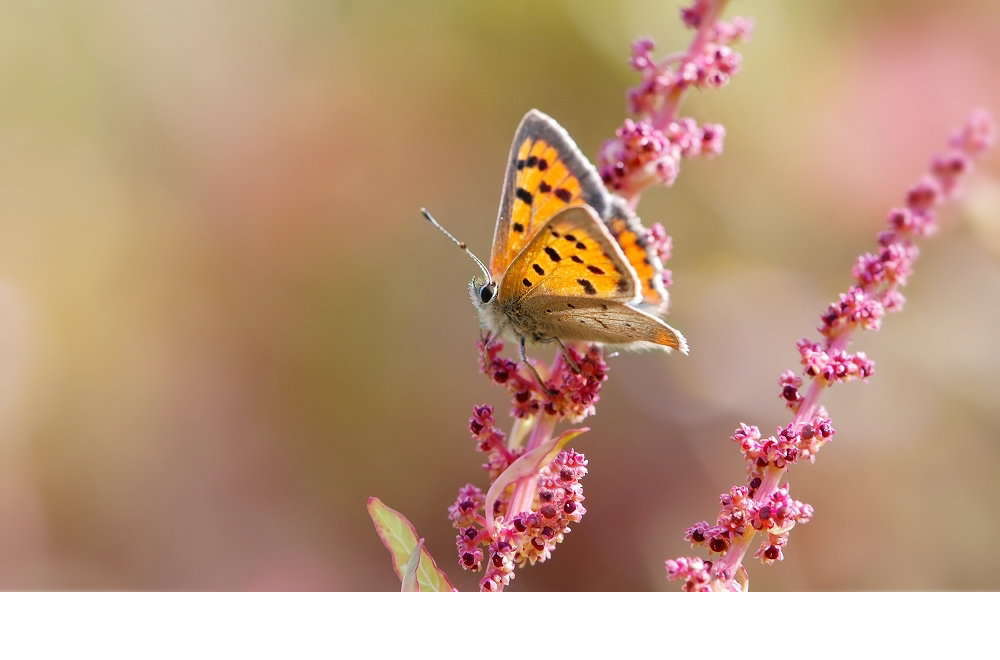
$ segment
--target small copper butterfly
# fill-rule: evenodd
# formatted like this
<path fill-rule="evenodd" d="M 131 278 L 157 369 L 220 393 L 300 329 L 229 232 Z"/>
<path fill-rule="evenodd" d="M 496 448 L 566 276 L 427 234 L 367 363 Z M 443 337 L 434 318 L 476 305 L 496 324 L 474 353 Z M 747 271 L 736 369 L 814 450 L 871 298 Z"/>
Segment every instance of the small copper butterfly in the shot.
<path fill-rule="evenodd" d="M 688 351 L 685 337 L 658 317 L 666 310 L 668 297 L 661 278 L 663 267 L 653 247 L 646 241 L 646 230 L 621 198 L 609 194 L 597 172 L 568 134 L 554 119 L 534 109 L 527 113 L 517 129 L 509 157 L 488 269 L 482 262 L 424 211 L 426 217 L 464 249 L 481 267 L 485 276 L 472 279 L 469 291 L 483 326 L 495 334 L 517 340 L 525 363 L 525 342 L 574 341 L 603 344 L 612 348 L 630 350 L 655 349 Z"/>

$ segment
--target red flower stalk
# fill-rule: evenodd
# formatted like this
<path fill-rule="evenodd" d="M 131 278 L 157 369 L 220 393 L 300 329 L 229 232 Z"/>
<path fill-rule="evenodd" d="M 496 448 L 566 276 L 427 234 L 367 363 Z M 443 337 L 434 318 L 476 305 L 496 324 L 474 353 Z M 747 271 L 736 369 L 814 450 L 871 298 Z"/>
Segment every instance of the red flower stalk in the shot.
<path fill-rule="evenodd" d="M 995 130 L 988 114 L 977 110 L 952 137 L 946 151 L 933 159 L 927 174 L 907 192 L 904 205 L 888 212 L 887 228 L 877 235 L 878 251 L 860 256 L 852 270 L 855 282 L 820 316 L 819 340 L 802 339 L 797 344 L 803 376 L 787 370 L 779 377 L 780 397 L 795 414 L 791 423 L 764 440 L 758 428 L 741 424 L 732 437 L 741 449 L 748 464 L 748 485 L 734 487 L 721 497 L 722 507 L 715 526 L 702 521 L 687 530 L 685 539 L 723 556 L 714 563 L 685 558 L 666 561 L 668 580 L 683 580 L 685 591 L 736 590 L 746 587 L 746 571 L 742 564 L 757 531 L 768 534 L 754 556 L 767 564 L 782 559 L 789 532 L 796 523 L 809 521 L 813 508 L 788 497 L 788 485 L 778 486 L 790 466 L 801 461 L 815 462 L 816 452 L 835 435 L 828 412 L 818 403 L 823 390 L 836 383 L 859 379 L 864 381 L 874 374 L 874 363 L 862 352 L 851 353 L 846 349 L 855 330 L 878 330 L 886 312 L 901 311 L 904 300 L 898 289 L 906 283 L 919 252 L 915 240 L 936 232 L 936 207 L 957 194 L 959 178 L 971 169 L 973 160 L 993 143 Z M 810 384 L 804 395 L 801 388 L 806 381 Z"/>
<path fill-rule="evenodd" d="M 726 4 L 726 0 L 696 0 L 692 6 L 681 11 L 685 25 L 697 31 L 686 52 L 669 55 L 658 61 L 652 58 L 653 43 L 652 39 L 639 39 L 633 45 L 631 66 L 641 74 L 641 83 L 628 93 L 629 108 L 636 119 L 627 119 L 617 131 L 616 138 L 605 143 L 599 156 L 599 171 L 608 188 L 625 198 L 633 209 L 637 207 L 640 195 L 645 188 L 655 184 L 672 185 L 679 171 L 681 158 L 701 155 L 712 158 L 722 152 L 725 129 L 719 124 L 707 123 L 699 125 L 693 118 L 678 118 L 679 107 L 687 91 L 693 88 L 707 89 L 724 86 L 740 68 L 741 56 L 730 48 L 733 42 L 749 38 L 753 24 L 747 19 L 738 17 L 727 23 L 719 19 Z"/>

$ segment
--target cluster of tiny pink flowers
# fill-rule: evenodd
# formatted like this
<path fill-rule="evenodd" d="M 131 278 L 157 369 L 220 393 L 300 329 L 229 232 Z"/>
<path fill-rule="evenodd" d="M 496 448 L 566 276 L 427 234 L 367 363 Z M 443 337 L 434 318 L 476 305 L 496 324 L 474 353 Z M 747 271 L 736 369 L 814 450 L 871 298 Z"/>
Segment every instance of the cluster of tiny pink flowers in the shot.
<path fill-rule="evenodd" d="M 623 125 L 616 132 L 616 139 L 606 142 L 602 147 L 599 158 L 599 171 L 604 182 L 612 190 L 640 189 L 658 183 L 671 186 L 679 172 L 681 152 L 679 146 L 672 144 L 665 134 L 647 121 L 636 122 L 627 118 Z"/>
<path fill-rule="evenodd" d="M 491 512 L 481 511 L 487 504 L 481 490 L 470 484 L 462 488 L 456 501 L 449 509 L 449 517 L 457 531 L 458 564 L 468 570 L 486 570 L 479 586 L 486 591 L 501 590 L 513 578 L 515 567 L 548 559 L 553 549 L 570 530 L 569 524 L 579 522 L 586 511 L 582 504 L 584 498 L 580 480 L 587 472 L 585 456 L 572 450 L 562 450 L 551 463 L 532 475 L 520 478 L 519 483 L 529 480 L 534 490 L 534 502 L 528 511 L 507 511 L 513 492 L 509 489 L 493 502 Z M 568 420 L 575 423 L 594 413 L 608 370 L 601 348 L 592 345 L 582 352 L 569 345 L 557 359 L 548 376 L 541 385 L 523 364 L 501 357 L 503 342 L 495 338 L 479 342 L 480 368 L 493 382 L 507 387 L 512 396 L 512 415 L 518 418 L 543 417 L 549 422 Z M 530 446 L 512 450 L 507 445 L 507 435 L 496 427 L 493 408 L 488 405 L 475 406 L 468 426 L 478 450 L 487 454 L 487 461 L 483 466 L 489 473 L 491 481 L 498 479 Z M 493 534 L 487 527 L 487 517 L 500 525 Z"/>
<path fill-rule="evenodd" d="M 483 554 L 477 545 L 488 544 L 486 570 L 480 584 L 482 591 L 496 591 L 507 585 L 513 577 L 514 567 L 549 559 L 552 551 L 570 530 L 569 524 L 580 522 L 586 511 L 582 503 L 584 498 L 580 481 L 587 471 L 587 462 L 584 456 L 571 450 L 566 450 L 559 453 L 554 461 L 540 473 L 536 510 L 516 514 L 499 529 L 492 539 L 485 529 L 465 528 L 459 535 L 460 565 L 477 570 L 481 567 Z M 475 551 L 470 546 L 473 542 L 477 544 Z"/>
<path fill-rule="evenodd" d="M 976 112 L 962 128 L 951 137 L 947 151 L 933 158 L 928 172 L 906 193 L 904 206 L 891 209 L 887 218 L 887 228 L 877 236 L 879 248 L 877 253 L 867 253 L 859 257 L 852 270 L 856 283 L 822 314 L 820 332 L 831 342 L 843 331 L 858 326 L 865 330 L 878 330 L 884 313 L 901 311 L 905 300 L 897 288 L 905 285 L 913 270 L 913 264 L 920 253 L 913 239 L 930 235 L 937 231 L 936 207 L 955 194 L 961 176 L 971 169 L 973 158 L 979 155 L 992 144 L 994 137 L 993 124 L 984 112 Z"/>
<path fill-rule="evenodd" d="M 822 345 L 805 338 L 797 342 L 805 375 L 813 379 L 819 378 L 826 386 L 838 382 L 846 382 L 857 379 L 865 381 L 874 374 L 875 363 L 866 357 L 865 352 L 849 353 L 841 349 L 826 350 Z M 797 410 L 798 388 L 787 382 L 787 370 L 779 380 L 782 385 L 781 397 L 790 403 L 789 408 Z"/>
<path fill-rule="evenodd" d="M 721 43 L 731 43 L 738 40 L 744 40 L 748 38 L 753 28 L 752 20 L 742 17 L 737 17 L 728 22 L 716 20 L 707 27 L 711 30 L 707 41 Z M 681 9 L 681 18 L 686 27 L 697 30 L 704 26 L 706 17 L 718 4 L 718 0 L 695 0 L 692 6 Z"/>
<path fill-rule="evenodd" d="M 474 413 L 470 420 L 470 431 L 477 442 L 477 450 L 487 454 L 487 462 L 482 467 L 489 471 L 491 481 L 496 479 L 523 452 L 509 450 L 506 445 L 506 434 L 495 427 L 495 423 L 492 406 L 486 405 L 474 407 Z"/>
<path fill-rule="evenodd" d="M 751 491 L 756 489 L 752 479 L 761 477 L 761 471 L 769 466 L 782 469 L 801 460 L 814 462 L 816 453 L 821 446 L 832 439 L 835 432 L 828 418 L 817 416 L 809 423 L 798 426 L 794 424 L 778 429 L 775 435 L 763 439 L 758 428 L 741 423 L 731 438 L 740 447 L 749 468 Z"/>
<path fill-rule="evenodd" d="M 654 249 L 662 265 L 667 263 L 672 256 L 673 246 L 672 237 L 666 233 L 664 226 L 660 222 L 655 222 L 648 228 L 644 237 L 645 243 Z M 660 273 L 660 278 L 665 289 L 669 289 L 673 285 L 672 276 L 672 270 L 663 268 Z"/>
<path fill-rule="evenodd" d="M 722 152 L 725 129 L 721 125 L 708 123 L 699 126 L 693 119 L 686 118 L 671 122 L 661 129 L 648 120 L 638 120 L 626 119 L 621 127 L 616 130 L 616 138 L 605 143 L 602 147 L 599 157 L 599 171 L 604 182 L 612 191 L 625 192 L 640 190 L 655 184 L 672 185 L 679 173 L 681 158 L 701 155 L 712 157 Z"/>
<path fill-rule="evenodd" d="M 600 398 L 601 385 L 607 378 L 608 367 L 603 357 L 603 350 L 593 344 L 582 354 L 567 346 L 568 357 L 579 367 L 577 372 L 564 360 L 546 383 L 550 390 L 550 395 L 545 402 L 544 409 L 547 414 L 556 415 L 573 423 L 577 423 L 595 412 L 595 407 Z"/>
<path fill-rule="evenodd" d="M 747 532 L 748 525 L 757 531 L 767 531 L 768 538 L 759 550 L 758 556 L 768 564 L 781 558 L 781 549 L 787 542 L 787 534 L 795 524 L 807 522 L 813 515 L 812 507 L 788 496 L 788 485 L 777 489 L 767 500 L 754 499 L 754 490 L 747 486 L 734 486 L 729 493 L 720 496 L 720 513 L 715 526 L 702 521 L 687 529 L 684 538 L 693 546 L 705 546 L 710 553 L 723 554 L 728 551 L 733 541 Z"/>
<path fill-rule="evenodd" d="M 644 242 L 648 245 L 652 246 L 660 260 L 664 264 L 668 262 L 672 256 L 673 248 L 672 237 L 666 233 L 664 226 L 658 222 L 654 222 L 647 231 L 644 237 Z"/>
<path fill-rule="evenodd" d="M 457 500 L 448 510 L 449 518 L 459 531 L 457 542 L 460 566 L 469 570 L 480 570 L 483 554 L 478 540 L 480 532 L 485 521 L 480 511 L 485 505 L 485 497 L 479 488 L 470 483 L 460 489 Z"/>
<path fill-rule="evenodd" d="M 512 414 L 518 418 L 525 418 L 538 413 L 543 400 L 536 381 L 520 363 L 500 356 L 504 343 L 498 339 L 478 341 L 480 356 L 480 370 L 494 382 L 507 388 L 512 396 Z"/>
<path fill-rule="evenodd" d="M 497 338 L 491 342 L 479 341 L 481 370 L 489 376 L 495 383 L 506 386 L 512 395 L 512 414 L 518 418 L 524 418 L 544 412 L 575 423 L 594 413 L 596 404 L 599 400 L 602 384 L 607 378 L 608 368 L 600 348 L 591 345 L 583 354 L 567 346 L 568 359 L 561 359 L 544 383 L 549 392 L 543 392 L 534 378 L 522 364 L 499 356 L 504 344 Z M 570 360 L 577 368 L 570 365 Z"/>
<path fill-rule="evenodd" d="M 795 524 L 808 522 L 813 514 L 813 508 L 809 505 L 793 499 L 788 494 L 788 484 L 775 490 L 765 505 L 755 505 L 751 523 L 755 530 L 767 532 L 767 539 L 762 543 L 754 557 L 769 565 L 784 558 L 782 549 L 787 543 L 789 532 Z"/>
<path fill-rule="evenodd" d="M 898 291 L 912 273 L 913 264 L 919 253 L 913 241 L 936 231 L 935 207 L 956 193 L 959 177 L 971 169 L 972 159 L 993 144 L 994 130 L 990 117 L 983 112 L 976 112 L 950 140 L 948 152 L 933 159 L 928 174 L 906 193 L 905 205 L 888 213 L 887 226 L 878 236 L 879 253 L 862 255 L 851 269 L 856 282 L 821 314 L 821 342 L 802 339 L 797 343 L 804 378 L 787 369 L 779 378 L 780 397 L 795 414 L 793 422 L 764 439 L 758 428 L 741 423 L 731 439 L 739 445 L 748 465 L 748 485 L 735 487 L 721 497 L 721 509 L 716 525 L 700 522 L 686 530 L 685 540 L 725 556 L 711 565 L 691 569 L 693 559 L 667 561 L 667 572 L 669 580 L 684 580 L 685 590 L 713 587 L 732 590 L 735 570 L 740 566 L 750 538 L 756 531 L 766 532 L 767 537 L 754 556 L 767 565 L 783 559 L 789 531 L 796 523 L 809 521 L 813 508 L 789 497 L 788 486 L 778 487 L 779 479 L 790 466 L 804 459 L 814 463 L 817 451 L 835 435 L 827 410 L 816 402 L 821 391 L 834 383 L 860 379 L 864 381 L 874 374 L 874 362 L 863 352 L 850 353 L 844 350 L 854 329 L 879 330 L 885 313 L 902 309 L 904 298 Z M 811 386 L 804 396 L 801 390 L 806 378 Z"/>
<path fill-rule="evenodd" d="M 682 590 L 689 592 L 707 592 L 712 590 L 711 586 L 712 576 L 711 569 L 714 562 L 695 557 L 682 557 L 675 559 L 668 559 L 665 563 L 669 581 L 683 580 Z"/>
<path fill-rule="evenodd" d="M 675 54 L 658 61 L 651 55 L 656 45 L 652 39 L 640 38 L 633 43 L 630 64 L 641 76 L 640 84 L 628 92 L 630 109 L 634 114 L 648 116 L 655 115 L 672 93 L 689 88 L 719 88 L 728 83 L 732 75 L 738 73 L 742 59 L 740 54 L 732 50 L 730 43 L 749 38 L 753 24 L 746 19 L 737 18 L 732 22 L 716 21 L 710 25 L 702 26 L 700 16 L 698 23 L 688 23 L 688 27 L 695 30 L 705 29 L 703 38 L 695 44 L 694 49 L 683 55 Z"/>
<path fill-rule="evenodd" d="M 676 109 L 683 94 L 690 88 L 717 88 L 725 85 L 740 68 L 741 56 L 729 47 L 734 41 L 748 38 L 753 26 L 747 19 L 737 18 L 730 22 L 718 20 L 719 1 L 697 0 L 693 5 L 682 10 L 682 18 L 687 26 L 698 31 L 687 53 L 671 55 L 657 61 L 653 56 L 654 42 L 647 38 L 638 39 L 633 45 L 630 64 L 640 75 L 640 83 L 628 93 L 629 110 L 637 119 L 627 119 L 616 132 L 616 138 L 605 143 L 599 155 L 599 170 L 605 185 L 631 199 L 643 189 L 655 184 L 672 185 L 679 171 L 681 159 L 700 155 L 712 157 L 722 152 L 725 135 L 724 126 L 712 123 L 700 124 L 693 119 L 676 117 Z"/>

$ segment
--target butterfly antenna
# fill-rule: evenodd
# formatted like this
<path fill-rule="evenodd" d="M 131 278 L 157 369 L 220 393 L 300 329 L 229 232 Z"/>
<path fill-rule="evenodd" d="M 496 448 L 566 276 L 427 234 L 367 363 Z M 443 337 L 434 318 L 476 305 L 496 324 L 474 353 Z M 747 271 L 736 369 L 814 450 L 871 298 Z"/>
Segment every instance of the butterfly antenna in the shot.
<path fill-rule="evenodd" d="M 488 281 L 493 281 L 489 271 L 481 260 L 469 250 L 465 243 L 457 239 L 440 224 L 433 217 L 424 207 L 420 209 L 427 220 L 454 242 L 460 248 L 467 254 L 477 263 L 484 273 Z"/>

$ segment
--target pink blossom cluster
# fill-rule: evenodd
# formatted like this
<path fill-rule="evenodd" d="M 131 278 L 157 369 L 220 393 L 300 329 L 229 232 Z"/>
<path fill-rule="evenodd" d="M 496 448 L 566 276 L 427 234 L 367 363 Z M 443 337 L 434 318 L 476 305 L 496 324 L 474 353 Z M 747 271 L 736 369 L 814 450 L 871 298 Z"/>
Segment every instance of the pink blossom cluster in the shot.
<path fill-rule="evenodd" d="M 762 481 L 762 470 L 770 465 L 782 469 L 801 460 L 814 462 L 816 454 L 821 446 L 832 439 L 835 432 L 828 418 L 817 416 L 809 423 L 778 428 L 775 435 L 763 438 L 758 428 L 741 423 L 731 438 L 740 447 L 748 466 L 749 484 L 752 496 Z"/>
<path fill-rule="evenodd" d="M 672 237 L 666 233 L 664 226 L 658 222 L 654 222 L 647 230 L 643 238 L 646 244 L 652 246 L 662 265 L 667 263 L 672 256 L 673 246 Z M 672 274 L 672 270 L 663 268 L 659 274 L 662 283 L 665 289 L 669 289 L 673 285 Z"/>
<path fill-rule="evenodd" d="M 758 428 L 741 423 L 731 439 L 738 444 L 748 465 L 748 482 L 721 496 L 721 509 L 715 526 L 702 521 L 687 529 L 685 539 L 722 556 L 716 563 L 685 558 L 666 561 L 667 579 L 683 581 L 686 591 L 742 589 L 736 578 L 747 575 L 741 563 L 756 532 L 766 532 L 766 538 L 753 556 L 768 565 L 783 558 L 790 528 L 813 517 L 811 507 L 788 497 L 788 485 L 779 486 L 787 470 L 798 461 L 814 461 L 817 451 L 835 435 L 828 412 L 817 402 L 822 391 L 833 384 L 857 379 L 866 380 L 874 374 L 874 363 L 862 352 L 850 353 L 846 349 L 854 330 L 879 330 L 884 313 L 901 310 L 904 300 L 898 290 L 913 272 L 913 264 L 919 253 L 914 240 L 936 231 L 936 207 L 957 193 L 959 177 L 971 169 L 972 161 L 994 142 L 994 127 L 986 112 L 976 112 L 951 139 L 947 151 L 932 160 L 928 173 L 907 193 L 904 205 L 889 212 L 886 229 L 877 235 L 878 252 L 861 255 L 852 270 L 855 282 L 821 315 L 820 340 L 802 339 L 797 343 L 803 376 L 786 369 L 779 378 L 780 396 L 795 414 L 793 421 L 768 438 L 763 438 Z M 801 388 L 807 380 L 810 386 L 804 395 Z"/>
<path fill-rule="evenodd" d="M 473 415 L 470 419 L 470 430 L 474 438 L 478 441 L 477 450 L 487 455 L 487 461 L 482 467 L 489 472 L 490 480 L 494 481 L 515 460 L 524 452 L 520 451 L 512 451 L 507 448 L 506 443 L 507 437 L 505 433 L 494 426 L 493 408 L 487 404 L 480 406 L 475 406 Z"/>
<path fill-rule="evenodd" d="M 684 584 L 684 590 L 691 592 L 702 592 L 711 591 L 712 571 L 713 562 L 696 557 L 683 557 L 675 559 L 669 559 L 665 561 L 668 580 L 673 581 L 682 580 Z"/>
<path fill-rule="evenodd" d="M 486 504 L 485 497 L 480 489 L 471 484 L 461 488 L 456 502 L 449 509 L 449 518 L 459 531 L 456 542 L 459 558 L 459 565 L 468 570 L 483 570 L 484 558 L 488 557 L 485 572 L 480 584 L 482 590 L 494 591 L 506 586 L 513 577 L 515 567 L 548 559 L 556 546 L 570 530 L 570 523 L 580 522 L 586 511 L 582 503 L 584 498 L 580 481 L 587 472 L 587 461 L 583 455 L 571 450 L 563 450 L 537 476 L 537 507 L 515 514 L 492 535 L 487 528 L 481 510 Z M 504 516 L 506 501 L 501 499 L 495 503 L 493 516 Z"/>
<path fill-rule="evenodd" d="M 496 591 L 507 585 L 513 576 L 514 567 L 548 559 L 555 546 L 563 540 L 566 533 L 570 532 L 570 523 L 580 522 L 586 510 L 582 504 L 583 496 L 580 480 L 587 472 L 587 462 L 583 455 L 570 450 L 560 452 L 552 463 L 542 471 L 538 478 L 537 510 L 516 513 L 499 531 L 489 544 L 489 559 L 485 573 L 480 583 L 481 591 Z M 486 530 L 480 529 L 479 534 L 481 538 Z"/>
<path fill-rule="evenodd" d="M 679 105 L 686 91 L 693 88 L 708 89 L 724 86 L 740 68 L 741 56 L 730 47 L 733 41 L 748 39 L 753 25 L 748 19 L 736 18 L 729 23 L 718 19 L 726 2 L 708 0 L 696 0 L 693 5 L 682 10 L 682 18 L 687 26 L 697 31 L 688 51 L 657 60 L 653 57 L 654 41 L 645 37 L 633 43 L 630 65 L 641 75 L 640 83 L 628 93 L 629 110 L 637 119 L 627 119 L 616 132 L 616 138 L 605 143 L 599 155 L 599 170 L 606 185 L 626 198 L 634 208 L 641 190 L 655 184 L 672 185 L 679 171 L 681 159 L 701 155 L 711 157 L 722 153 L 725 130 L 721 125 L 712 123 L 700 124 L 693 119 L 677 117 Z"/>
<path fill-rule="evenodd" d="M 586 511 L 582 504 L 584 497 L 580 481 L 587 471 L 585 456 L 572 450 L 562 450 L 552 461 L 519 480 L 490 504 L 480 489 L 469 483 L 461 489 L 455 502 L 449 509 L 449 517 L 458 531 L 456 542 L 460 566 L 468 570 L 486 570 L 479 586 L 486 591 L 501 590 L 513 578 L 515 567 L 548 559 L 552 551 L 570 529 L 570 523 L 579 522 Z M 512 413 L 518 420 L 531 421 L 534 431 L 526 446 L 512 447 L 507 435 L 496 427 L 493 408 L 488 405 L 476 406 L 469 421 L 469 429 L 480 451 L 487 454 L 486 468 L 493 483 L 506 472 L 514 462 L 548 439 L 556 423 L 562 420 L 578 422 L 593 412 L 608 370 L 601 349 L 592 346 L 582 353 L 571 346 L 558 356 L 544 384 L 539 384 L 524 364 L 501 357 L 502 340 L 479 341 L 481 370 L 493 381 L 508 388 L 512 397 Z M 498 523 L 491 528 L 490 520 Z"/>
<path fill-rule="evenodd" d="M 768 535 L 768 541 L 761 546 L 758 554 L 767 564 L 782 558 L 781 548 L 786 544 L 788 533 L 797 522 L 806 522 L 813 516 L 812 506 L 790 498 L 787 484 L 773 492 L 766 500 L 754 499 L 754 489 L 750 486 L 735 486 L 727 493 L 720 496 L 721 509 L 715 526 L 709 526 L 704 520 L 685 530 L 685 539 L 694 546 L 703 545 L 712 553 L 723 554 L 728 550 L 736 537 L 742 537 L 750 527 L 757 531 L 765 531 Z"/>
<path fill-rule="evenodd" d="M 561 420 L 565 419 L 575 423 L 594 413 L 596 404 L 599 400 L 601 385 L 607 378 L 608 368 L 600 348 L 590 345 L 583 354 L 570 345 L 566 347 L 567 359 L 559 359 L 544 383 L 548 391 L 543 392 L 537 381 L 523 364 L 500 356 L 504 343 L 498 339 L 479 341 L 480 359 L 480 369 L 496 383 L 507 387 L 512 397 L 512 414 L 518 418 L 526 418 L 538 414 L 540 410 Z"/>

